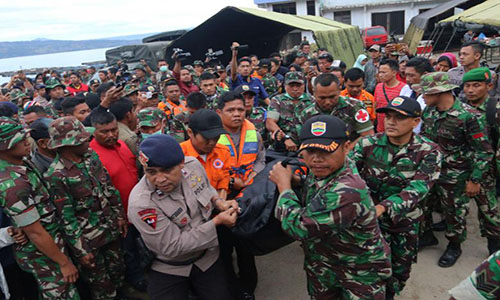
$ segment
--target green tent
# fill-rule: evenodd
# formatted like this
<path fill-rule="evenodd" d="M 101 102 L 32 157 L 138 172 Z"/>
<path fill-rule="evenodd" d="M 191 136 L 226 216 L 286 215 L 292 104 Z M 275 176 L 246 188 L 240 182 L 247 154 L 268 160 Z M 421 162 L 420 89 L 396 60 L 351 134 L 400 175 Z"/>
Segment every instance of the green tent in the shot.
<path fill-rule="evenodd" d="M 266 57 L 272 52 L 277 51 L 284 36 L 295 30 L 311 31 L 318 47 L 325 47 L 337 59 L 341 59 L 349 66 L 353 65 L 358 55 L 363 53 L 363 46 L 358 27 L 315 16 L 299 16 L 266 11 L 258 9 L 230 7 L 225 8 L 195 28 L 186 33 L 172 43 L 168 48 L 169 53 L 175 48 L 180 48 L 192 53 L 191 60 L 198 59 L 204 59 L 207 49 L 211 48 L 215 51 L 222 49 L 225 53 L 220 57 L 221 61 L 230 61 L 230 54 L 229 48 L 234 40 L 242 44 L 248 44 L 250 48 L 246 54 L 255 54 L 260 57 Z"/>
<path fill-rule="evenodd" d="M 500 0 L 488 0 L 473 7 L 453 16 L 443 20 L 439 22 L 440 26 L 450 26 L 466 27 L 467 24 L 478 24 L 487 26 L 495 29 L 498 31 L 500 28 L 500 20 L 499 16 L 500 12 Z"/>

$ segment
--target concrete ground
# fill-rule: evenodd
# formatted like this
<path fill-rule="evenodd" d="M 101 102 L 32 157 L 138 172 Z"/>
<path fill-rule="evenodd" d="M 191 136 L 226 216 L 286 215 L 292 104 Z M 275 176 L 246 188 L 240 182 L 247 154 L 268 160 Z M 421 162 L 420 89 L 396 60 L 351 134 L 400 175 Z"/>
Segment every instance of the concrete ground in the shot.
<path fill-rule="evenodd" d="M 480 237 L 476 205 L 471 203 L 471 209 L 467 220 L 468 238 L 462 247 L 463 253 L 455 266 L 446 269 L 438 266 L 437 262 L 446 247 L 447 242 L 442 232 L 435 233 L 440 241 L 439 245 L 427 248 L 419 252 L 418 263 L 413 265 L 411 276 L 403 293 L 394 299 L 414 300 L 449 299 L 447 291 L 469 275 L 488 255 L 486 239 Z M 277 251 L 265 256 L 257 257 L 257 265 L 259 273 L 259 281 L 256 293 L 256 300 L 296 300 L 309 299 L 307 294 L 305 274 L 302 268 L 303 260 L 303 253 L 298 243 L 294 243 Z"/>

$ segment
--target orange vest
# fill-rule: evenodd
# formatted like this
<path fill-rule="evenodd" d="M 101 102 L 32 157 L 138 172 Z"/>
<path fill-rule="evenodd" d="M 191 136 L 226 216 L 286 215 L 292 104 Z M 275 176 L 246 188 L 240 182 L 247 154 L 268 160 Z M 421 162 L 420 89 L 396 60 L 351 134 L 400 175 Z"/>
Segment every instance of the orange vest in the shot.
<path fill-rule="evenodd" d="M 239 150 L 236 148 L 229 134 L 222 134 L 217 142 L 228 147 L 232 158 L 231 171 L 231 176 L 240 178 L 244 181 L 248 179 L 248 177 L 253 170 L 253 165 L 257 159 L 258 151 L 258 141 L 257 132 L 254 125 L 246 119 L 241 129 Z"/>
<path fill-rule="evenodd" d="M 166 98 L 165 102 L 161 102 L 158 104 L 158 108 L 164 111 L 167 116 L 172 118 L 177 115 L 187 110 L 184 104 L 180 99 L 179 104 L 175 104 L 175 103 L 167 99 Z"/>

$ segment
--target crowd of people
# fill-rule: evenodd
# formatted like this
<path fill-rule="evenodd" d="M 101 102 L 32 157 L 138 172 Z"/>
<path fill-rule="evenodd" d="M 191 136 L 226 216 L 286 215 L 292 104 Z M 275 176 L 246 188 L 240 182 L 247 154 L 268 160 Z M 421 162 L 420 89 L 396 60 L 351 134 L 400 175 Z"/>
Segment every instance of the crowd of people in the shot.
<path fill-rule="evenodd" d="M 500 88 L 496 71 L 483 64 L 483 44 L 474 41 L 462 45 L 457 56 L 445 52 L 433 60 L 412 55 L 405 44 L 368 47 L 350 68 L 323 48 L 315 49 L 305 40 L 289 54 L 270 53 L 268 57 L 240 56 L 238 42 L 231 44 L 232 58 L 227 65 L 209 58 L 186 65 L 176 53 L 173 68 L 164 60 L 159 60 L 155 71 L 143 61 L 129 70 L 124 62 L 99 71 L 92 67 L 65 73 L 46 71 L 31 79 L 20 71 L 2 86 L 0 96 L 0 248 L 0 283 L 2 299 L 253 299 L 259 278 L 254 255 L 243 237 L 233 232 L 243 208 L 237 201 L 258 178 L 268 178 L 277 188 L 273 218 L 279 222 L 283 234 L 302 244 L 308 292 L 312 299 L 392 299 L 403 291 L 420 249 L 439 244 L 433 231 L 444 231 L 449 244 L 436 264 L 444 268 L 453 266 L 462 254 L 461 245 L 466 239 L 466 218 L 471 199 L 477 203 L 480 228 L 491 257 L 449 293 L 453 299 L 499 299 L 500 218 L 496 186 L 500 160 L 498 141 L 500 130 Z M 276 158 L 299 157 L 303 165 L 298 170 L 284 163 L 276 163 Z"/>

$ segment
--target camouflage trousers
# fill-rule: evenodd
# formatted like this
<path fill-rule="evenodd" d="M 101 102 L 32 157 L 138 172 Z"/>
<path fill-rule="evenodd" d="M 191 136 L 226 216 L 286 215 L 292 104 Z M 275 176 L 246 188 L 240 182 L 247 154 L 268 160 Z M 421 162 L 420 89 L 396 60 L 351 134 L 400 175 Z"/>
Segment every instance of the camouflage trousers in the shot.
<path fill-rule="evenodd" d="M 418 236 L 420 222 L 410 223 L 406 226 L 399 228 L 382 221 L 380 224 L 381 230 L 385 240 L 390 245 L 391 253 L 392 276 L 387 281 L 387 291 L 393 292 L 397 294 L 401 292 L 410 276 L 411 268 L 412 264 L 417 262 Z"/>
<path fill-rule="evenodd" d="M 500 299 L 500 251 L 497 251 L 479 265 L 471 275 L 448 292 L 456 299 L 478 299 L 495 300 Z"/>
<path fill-rule="evenodd" d="M 56 263 L 51 259 L 46 256 L 39 256 L 33 260 L 33 258 L 24 256 L 23 253 L 16 253 L 16 259 L 19 265 L 22 270 L 33 274 L 37 282 L 40 293 L 43 299 L 52 300 L 80 300 L 80 297 L 74 284 L 64 282 L 63 276 L 57 263 Z"/>
<path fill-rule="evenodd" d="M 93 252 L 94 255 L 95 267 L 91 268 L 84 267 L 80 265 L 79 267 L 82 277 L 90 286 L 92 298 L 95 300 L 113 299 L 117 296 L 117 291 L 122 285 L 124 281 L 125 267 L 119 241 L 116 240 L 99 248 Z"/>
<path fill-rule="evenodd" d="M 431 192 L 428 198 L 429 201 L 436 200 L 440 201 L 447 227 L 445 236 L 450 242 L 457 243 L 463 243 L 466 239 L 466 217 L 468 213 L 470 199 L 472 199 L 476 202 L 478 209 L 478 217 L 480 225 L 481 236 L 497 238 L 500 237 L 500 217 L 498 209 L 498 201 L 496 197 L 495 180 L 488 177 L 481 181 L 481 188 L 479 193 L 476 197 L 469 198 L 465 193 L 466 180 L 462 180 L 454 184 L 445 183 L 438 181 Z M 431 224 L 428 223 L 432 220 L 431 215 L 432 211 L 426 208 L 425 215 L 425 223 L 424 228 L 429 228 Z"/>

